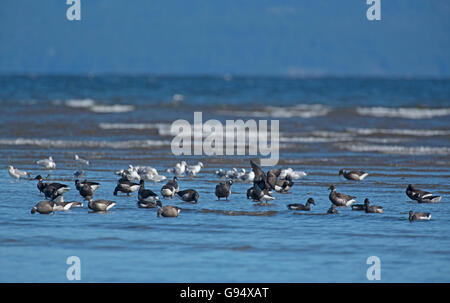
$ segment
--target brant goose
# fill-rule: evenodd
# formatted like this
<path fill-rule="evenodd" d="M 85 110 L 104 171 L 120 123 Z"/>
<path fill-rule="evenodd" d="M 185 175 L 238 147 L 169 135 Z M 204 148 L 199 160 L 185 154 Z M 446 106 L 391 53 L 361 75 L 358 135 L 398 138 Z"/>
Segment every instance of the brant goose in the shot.
<path fill-rule="evenodd" d="M 227 201 L 228 199 L 228 198 L 231 193 L 231 192 L 230 188 L 233 183 L 233 181 L 229 180 L 224 183 L 220 183 L 216 185 L 215 194 L 218 198 L 219 201 L 221 197 L 222 198 L 226 198 Z"/>
<path fill-rule="evenodd" d="M 276 199 L 272 196 L 271 196 L 269 191 L 266 187 L 266 189 L 262 189 L 256 184 L 254 184 L 252 193 L 252 197 L 253 201 L 259 202 L 261 203 L 265 202 L 266 203 L 269 201 L 274 200 Z"/>
<path fill-rule="evenodd" d="M 286 179 L 282 179 L 277 182 L 274 189 L 278 192 L 283 193 L 287 193 L 291 188 L 294 184 L 290 175 L 286 176 Z"/>
<path fill-rule="evenodd" d="M 45 168 L 46 169 L 54 169 L 56 166 L 55 162 L 54 162 L 52 157 L 51 156 L 47 159 L 44 159 L 36 161 L 37 164 Z"/>
<path fill-rule="evenodd" d="M 117 204 L 115 203 L 117 202 L 101 199 L 97 200 L 90 200 L 88 204 L 89 209 L 90 209 L 94 211 L 107 211 Z"/>
<path fill-rule="evenodd" d="M 351 206 L 352 210 L 357 211 L 365 211 L 365 205 L 363 204 L 354 204 L 352 205 Z"/>
<path fill-rule="evenodd" d="M 336 187 L 333 185 L 332 184 L 329 188 L 331 191 L 329 195 L 329 198 L 331 202 L 335 205 L 339 207 L 347 206 L 347 207 L 351 205 L 351 204 L 355 202 L 355 197 L 340 193 L 336 192 Z"/>
<path fill-rule="evenodd" d="M 77 190 L 81 190 L 80 189 L 83 185 L 87 185 L 94 191 L 100 187 L 100 184 L 96 182 L 92 182 L 85 180 L 81 182 L 77 179 L 75 181 L 75 186 Z"/>
<path fill-rule="evenodd" d="M 31 214 L 35 214 L 37 212 L 41 214 L 48 214 L 52 213 L 56 211 L 64 211 L 68 210 L 72 207 L 82 207 L 82 203 L 73 201 L 71 202 L 57 202 L 45 200 L 36 204 L 31 211 Z"/>
<path fill-rule="evenodd" d="M 295 204 L 290 204 L 286 207 L 291 210 L 306 211 L 310 211 L 311 208 L 310 207 L 311 204 L 315 205 L 315 202 L 313 198 L 308 198 L 308 199 L 305 205 L 297 203 Z"/>
<path fill-rule="evenodd" d="M 372 207 L 370 204 L 370 202 L 368 198 L 367 197 L 364 201 L 365 211 L 367 213 L 377 213 L 382 214 L 383 212 L 383 207 L 373 205 Z"/>
<path fill-rule="evenodd" d="M 155 202 L 159 201 L 159 198 L 157 194 L 150 190 L 145 188 L 144 180 L 140 180 L 140 187 L 138 193 L 138 206 L 142 208 L 154 208 L 157 206 Z"/>
<path fill-rule="evenodd" d="M 186 189 L 188 190 L 178 191 L 177 194 L 183 201 L 188 202 L 198 203 L 199 195 L 197 191 L 193 189 Z"/>
<path fill-rule="evenodd" d="M 131 182 L 131 181 L 121 179 L 116 187 L 115 186 L 114 193 L 113 193 L 116 197 L 118 192 L 126 193 L 129 197 L 130 193 L 137 191 L 140 187 L 140 184 Z"/>
<path fill-rule="evenodd" d="M 41 175 L 39 175 L 35 177 L 35 180 L 38 180 L 37 187 L 40 193 L 43 193 L 44 189 L 47 185 L 47 184 L 43 182 L 42 183 L 43 179 Z"/>
<path fill-rule="evenodd" d="M 76 154 L 75 154 L 74 158 L 76 162 L 84 165 L 89 165 L 89 161 L 81 158 Z"/>
<path fill-rule="evenodd" d="M 177 176 L 174 176 L 173 179 L 168 181 L 161 189 L 161 195 L 162 193 L 163 197 L 168 198 L 168 197 L 173 198 L 176 192 L 178 192 L 179 189 L 178 180 Z"/>
<path fill-rule="evenodd" d="M 49 199 L 54 200 L 58 197 L 61 196 L 66 192 L 70 190 L 70 187 L 64 184 L 58 183 L 52 183 L 48 184 L 44 183 L 44 187 L 42 191 L 44 194 L 46 199 L 51 198 Z"/>
<path fill-rule="evenodd" d="M 406 190 L 406 194 L 410 199 L 418 201 L 420 203 L 433 203 L 440 202 L 441 198 L 441 196 L 434 196 L 432 193 L 418 189 L 414 188 L 411 184 L 409 184 Z"/>
<path fill-rule="evenodd" d="M 430 213 L 418 212 L 414 213 L 413 211 L 409 211 L 409 221 L 411 222 L 417 220 L 429 220 L 431 219 L 431 215 Z"/>
<path fill-rule="evenodd" d="M 178 217 L 179 214 L 181 210 L 179 207 L 170 205 L 164 206 L 161 205 L 163 204 L 159 201 L 158 200 L 157 205 L 160 207 L 157 212 L 157 217 L 160 217 L 161 215 L 164 217 Z"/>
<path fill-rule="evenodd" d="M 30 173 L 23 171 L 20 170 L 10 165 L 9 167 L 8 165 L 8 171 L 10 176 L 14 178 L 19 179 L 23 177 L 26 177 L 31 178 L 31 177 Z"/>
<path fill-rule="evenodd" d="M 339 176 L 343 175 L 347 180 L 361 181 L 368 176 L 368 173 L 366 173 L 363 171 L 356 170 L 348 171 L 348 172 L 343 169 L 342 168 L 339 172 Z"/>
<path fill-rule="evenodd" d="M 85 200 L 90 201 L 92 200 L 94 195 L 94 191 L 88 184 L 84 183 L 79 189 L 80 196 L 81 195 L 84 199 Z"/>
<path fill-rule="evenodd" d="M 38 203 L 32 208 L 31 213 L 31 214 L 35 214 L 37 212 L 41 214 L 49 214 L 54 212 L 55 210 L 55 205 L 56 203 L 52 201 L 45 200 Z"/>
<path fill-rule="evenodd" d="M 334 204 L 333 203 L 329 209 L 328 208 L 327 214 L 337 214 L 339 213 L 337 209 L 336 209 Z"/>
<path fill-rule="evenodd" d="M 192 176 L 196 176 L 204 166 L 202 162 L 198 162 L 197 165 L 187 166 L 186 171 L 187 175 Z"/>

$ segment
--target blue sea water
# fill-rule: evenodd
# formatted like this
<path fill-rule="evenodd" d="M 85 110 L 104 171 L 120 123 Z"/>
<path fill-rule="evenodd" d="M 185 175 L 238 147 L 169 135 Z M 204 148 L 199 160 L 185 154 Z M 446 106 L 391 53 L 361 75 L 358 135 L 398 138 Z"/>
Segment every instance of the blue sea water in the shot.
<path fill-rule="evenodd" d="M 106 76 L 0 76 L 0 83 L 0 226 L 0 282 L 67 282 L 68 256 L 81 258 L 81 282 L 367 282 L 367 257 L 378 256 L 381 262 L 381 282 L 450 282 L 450 79 L 290 78 L 252 77 L 208 77 Z M 169 145 L 173 137 L 169 126 L 178 118 L 192 122 L 196 111 L 203 112 L 203 120 L 255 119 L 280 120 L 280 160 L 277 166 L 306 172 L 307 176 L 296 181 L 289 194 L 273 194 L 277 199 L 267 206 L 256 205 L 245 197 L 250 183 L 234 182 L 230 201 L 218 201 L 214 194 L 215 185 L 222 180 L 213 173 L 219 169 L 250 168 L 249 160 L 258 156 L 174 156 Z M 176 199 L 162 199 L 163 204 L 177 205 L 183 209 L 178 218 L 157 218 L 155 209 L 136 208 L 137 194 L 112 196 L 118 178 L 114 172 L 131 164 L 153 166 L 163 175 L 171 177 L 165 170 L 181 160 L 194 164 L 201 160 L 205 166 L 196 177 L 180 177 L 180 189 L 195 188 L 200 194 L 199 204 L 189 204 Z M 82 201 L 74 185 L 74 170 L 85 169 L 87 179 L 102 183 L 94 197 L 114 200 L 118 204 L 107 213 L 90 213 L 86 206 L 48 215 L 30 214 L 31 208 L 45 197 L 36 189 L 36 180 L 15 180 L 8 175 L 8 164 L 30 172 L 32 176 L 40 174 L 52 181 L 68 184 L 72 189 L 64 195 L 66 201 Z M 341 192 L 355 196 L 360 204 L 367 196 L 372 203 L 384 207 L 384 214 L 367 214 L 340 207 L 338 215 L 324 215 L 330 206 L 328 187 L 332 184 Z M 406 197 L 405 190 L 408 183 L 442 196 L 440 204 L 418 204 Z M 338 177 L 340 168 L 365 170 L 370 174 L 363 182 L 352 182 Z M 308 214 L 287 210 L 289 203 L 305 203 L 308 197 L 314 197 L 316 204 Z M 408 210 L 431 212 L 431 221 L 409 223 Z M 34 162 L 52 155 L 57 165 L 55 170 L 43 170 Z M 75 153 L 91 162 L 89 166 L 82 166 L 73 160 Z M 147 181 L 145 186 L 158 193 L 163 184 Z"/>

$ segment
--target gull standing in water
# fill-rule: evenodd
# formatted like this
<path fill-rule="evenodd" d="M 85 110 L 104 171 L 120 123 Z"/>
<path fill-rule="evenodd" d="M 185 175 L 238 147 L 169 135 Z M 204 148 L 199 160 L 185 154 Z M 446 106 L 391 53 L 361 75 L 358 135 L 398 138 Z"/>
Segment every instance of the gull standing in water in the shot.
<path fill-rule="evenodd" d="M 52 169 L 56 168 L 56 164 L 51 156 L 47 159 L 43 159 L 36 161 L 37 164 L 45 168 L 46 169 Z"/>
<path fill-rule="evenodd" d="M 11 177 L 18 179 L 25 177 L 31 178 L 29 177 L 31 177 L 30 173 L 23 171 L 20 170 L 10 165 L 9 167 L 8 165 L 8 171 Z"/>

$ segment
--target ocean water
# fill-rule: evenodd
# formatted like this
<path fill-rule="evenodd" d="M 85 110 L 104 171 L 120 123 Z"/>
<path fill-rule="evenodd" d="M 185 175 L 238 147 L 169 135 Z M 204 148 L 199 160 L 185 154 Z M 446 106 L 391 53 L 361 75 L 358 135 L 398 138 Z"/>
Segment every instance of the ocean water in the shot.
<path fill-rule="evenodd" d="M 381 260 L 381 282 L 450 282 L 450 80 L 379 79 L 227 77 L 100 76 L 0 76 L 0 83 L 0 253 L 0 282 L 67 282 L 68 256 L 81 258 L 81 282 L 367 282 L 367 257 L 376 256 Z M 276 167 L 287 167 L 306 172 L 307 176 L 297 180 L 289 194 L 273 194 L 277 199 L 267 206 L 256 205 L 245 197 L 249 183 L 234 182 L 229 202 L 216 200 L 214 186 L 222 180 L 213 173 L 219 169 L 250 169 L 249 160 L 256 156 L 173 156 L 170 146 L 173 136 L 169 125 L 178 118 L 193 121 L 195 111 L 203 112 L 203 120 L 216 119 L 223 122 L 230 119 L 280 120 L 280 161 Z M 181 160 L 194 164 L 201 160 L 205 166 L 196 177 L 180 177 L 180 189 L 195 188 L 201 196 L 198 204 L 184 203 L 178 199 L 163 199 L 162 203 L 176 205 L 183 208 L 178 218 L 157 218 L 155 209 L 140 209 L 136 207 L 137 194 L 112 196 L 118 178 L 114 172 L 131 164 L 153 166 L 163 175 L 171 177 L 165 170 Z M 82 201 L 74 185 L 74 170 L 85 169 L 87 179 L 102 183 L 94 197 L 114 200 L 118 204 L 107 213 L 89 213 L 87 206 L 49 215 L 29 214 L 32 207 L 44 198 L 37 189 L 35 180 L 13 180 L 5 169 L 9 165 L 70 185 L 71 189 L 65 196 L 66 201 Z M 341 192 L 355 196 L 360 204 L 367 196 L 373 204 L 384 207 L 384 214 L 368 214 L 341 207 L 339 215 L 323 215 L 330 206 L 328 187 L 332 184 Z M 441 203 L 417 205 L 404 194 L 409 183 L 442 196 Z M 365 170 L 370 174 L 363 182 L 352 182 L 338 177 L 340 168 Z M 287 209 L 288 203 L 305 203 L 309 196 L 317 201 L 310 212 L 301 214 Z M 408 210 L 431 212 L 431 221 L 409 223 Z M 56 170 L 43 170 L 34 162 L 52 155 L 56 163 Z M 92 163 L 82 167 L 73 160 L 75 152 Z M 145 186 L 159 193 L 162 184 L 147 181 Z"/>

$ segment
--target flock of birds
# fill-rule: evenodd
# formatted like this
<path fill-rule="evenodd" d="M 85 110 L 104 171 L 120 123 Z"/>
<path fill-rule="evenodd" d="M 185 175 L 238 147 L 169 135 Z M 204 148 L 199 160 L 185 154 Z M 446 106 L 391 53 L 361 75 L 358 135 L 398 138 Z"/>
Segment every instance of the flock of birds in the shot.
<path fill-rule="evenodd" d="M 158 194 L 149 189 L 145 189 L 145 181 L 161 182 L 167 180 L 160 190 L 162 197 L 171 199 L 177 196 L 184 202 L 199 203 L 199 193 L 194 189 L 180 190 L 178 182 L 180 176 L 196 176 L 204 166 L 202 162 L 189 166 L 185 161 L 181 161 L 172 168 L 166 169 L 167 173 L 173 174 L 173 178 L 168 181 L 166 176 L 160 175 L 155 168 L 148 166 L 141 166 L 135 167 L 131 165 L 126 169 L 114 172 L 120 177 L 113 193 L 116 197 L 119 192 L 129 195 L 137 191 L 137 207 L 142 208 L 158 208 L 157 216 L 170 217 L 177 217 L 181 211 L 180 207 L 172 205 L 163 206 Z M 265 172 L 254 161 L 250 160 L 251 171 L 247 172 L 244 168 L 240 169 L 234 168 L 228 171 L 220 169 L 214 172 L 218 177 L 229 179 L 216 185 L 215 194 L 219 201 L 223 198 L 227 201 L 230 196 L 232 183 L 238 181 L 254 183 L 247 191 L 247 198 L 262 205 L 269 204 L 269 201 L 276 200 L 272 193 L 288 193 L 294 184 L 294 180 L 306 176 L 305 172 L 295 171 L 291 168 L 285 169 L 278 168 Z M 75 201 L 65 202 L 63 195 L 71 189 L 68 185 L 56 182 L 46 183 L 41 175 L 32 178 L 30 173 L 9 166 L 8 171 L 11 177 L 18 179 L 24 178 L 38 180 L 37 189 L 45 196 L 45 200 L 38 203 L 32 208 L 31 213 L 49 214 L 54 212 L 67 210 L 73 207 L 83 207 L 83 203 Z M 95 212 L 105 212 L 115 206 L 116 202 L 104 199 L 94 199 L 95 191 L 100 187 L 99 183 L 85 180 L 81 181 L 77 178 L 84 177 L 84 170 L 74 172 L 75 179 L 75 188 L 83 199 L 88 202 L 88 208 Z M 380 214 L 384 212 L 381 206 L 371 205 L 368 198 L 364 199 L 364 204 L 354 204 L 357 197 L 337 192 L 335 186 L 331 184 L 329 198 L 332 204 L 326 214 L 338 214 L 336 207 L 350 207 L 354 210 Z M 442 197 L 416 188 L 410 184 L 406 190 L 406 195 L 419 203 L 439 203 Z M 349 180 L 356 181 L 361 181 L 367 177 L 368 173 L 358 170 L 347 171 L 341 168 L 339 175 Z M 287 205 L 288 209 L 298 211 L 310 211 L 315 202 L 314 198 L 308 198 L 306 204 L 295 203 Z M 430 213 L 409 211 L 409 221 L 432 219 Z M 56 165 L 52 157 L 35 162 L 45 169 L 55 169 Z M 74 159 L 78 164 L 89 165 L 89 161 L 75 155 Z"/>

